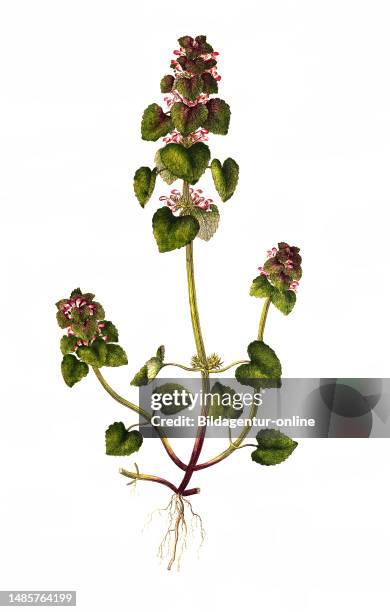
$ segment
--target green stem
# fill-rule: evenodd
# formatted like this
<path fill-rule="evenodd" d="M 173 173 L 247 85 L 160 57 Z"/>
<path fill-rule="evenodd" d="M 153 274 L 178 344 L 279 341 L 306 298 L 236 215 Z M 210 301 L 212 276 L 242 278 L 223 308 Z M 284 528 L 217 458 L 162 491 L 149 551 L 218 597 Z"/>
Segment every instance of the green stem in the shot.
<path fill-rule="evenodd" d="M 216 374 L 224 372 L 228 370 L 237 365 L 249 363 L 249 361 L 247 360 L 239 360 L 234 362 L 233 362 L 227 366 L 226 366 L 222 368 L 215 369 L 211 369 L 210 368 L 209 373 L 216 373 Z"/>
<path fill-rule="evenodd" d="M 162 367 L 165 367 L 170 366 L 175 367 L 188 371 L 196 372 L 201 371 L 201 368 L 196 368 L 185 366 L 181 364 L 175 363 L 171 362 L 173 363 L 164 363 Z"/>
<path fill-rule="evenodd" d="M 192 242 L 186 246 L 186 262 L 188 293 L 191 319 L 194 337 L 198 358 L 201 364 L 206 364 L 207 361 L 205 348 L 201 328 L 197 303 L 194 268 L 193 257 L 193 244 Z M 205 426 L 200 426 L 197 431 L 192 452 L 184 477 L 178 488 L 179 495 L 184 492 L 195 470 L 203 445 L 207 427 Z M 210 391 L 209 374 L 207 369 L 201 371 L 203 398 Z M 189 197 L 189 183 L 183 182 L 183 197 Z M 202 415 L 207 416 L 208 412 L 208 405 L 206 402 L 202 409 Z"/>
<path fill-rule="evenodd" d="M 111 397 L 121 404 L 137 413 L 145 418 L 146 421 L 151 422 L 152 415 L 135 404 L 127 400 L 118 394 L 107 382 L 100 371 L 97 367 L 92 367 L 93 370 L 97 378 L 103 387 Z M 171 445 L 162 428 L 156 427 L 155 428 L 161 440 L 166 451 L 174 463 L 183 470 L 186 470 L 187 466 L 176 455 Z"/>
<path fill-rule="evenodd" d="M 195 282 L 193 258 L 193 242 L 192 242 L 186 246 L 186 267 L 187 271 L 188 293 L 191 318 L 195 343 L 198 357 L 201 363 L 206 364 L 206 352 L 202 335 L 197 302 Z"/>
<path fill-rule="evenodd" d="M 269 307 L 271 303 L 271 299 L 269 296 L 264 302 L 260 318 L 258 332 L 258 340 L 263 342 L 264 330 L 267 318 Z"/>

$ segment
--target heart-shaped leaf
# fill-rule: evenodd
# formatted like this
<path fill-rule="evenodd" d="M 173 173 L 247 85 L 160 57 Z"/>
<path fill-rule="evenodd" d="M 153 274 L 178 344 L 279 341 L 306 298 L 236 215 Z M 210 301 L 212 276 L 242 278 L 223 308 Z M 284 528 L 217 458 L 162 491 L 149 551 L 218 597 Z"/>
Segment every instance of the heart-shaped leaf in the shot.
<path fill-rule="evenodd" d="M 278 308 L 284 315 L 288 315 L 294 307 L 296 302 L 296 295 L 294 291 L 290 290 L 279 290 L 275 289 L 272 295 L 272 302 L 276 308 Z"/>
<path fill-rule="evenodd" d="M 218 83 L 214 77 L 213 77 L 210 73 L 206 72 L 201 76 L 203 84 L 202 89 L 203 92 L 209 94 L 213 94 L 218 93 Z"/>
<path fill-rule="evenodd" d="M 135 194 L 140 204 L 143 208 L 149 200 L 154 190 L 155 184 L 156 183 L 157 169 L 156 168 L 152 170 L 148 167 L 141 167 L 135 172 L 133 184 Z"/>
<path fill-rule="evenodd" d="M 106 359 L 104 365 L 110 367 L 117 367 L 128 364 L 128 359 L 125 351 L 120 345 L 116 344 L 107 344 L 107 354 Z"/>
<path fill-rule="evenodd" d="M 79 358 L 87 363 L 92 366 L 101 367 L 105 364 L 107 355 L 107 344 L 101 338 L 97 338 L 88 346 L 80 346 L 77 350 L 77 354 Z"/>
<path fill-rule="evenodd" d="M 237 186 L 239 175 L 239 165 L 231 158 L 227 158 L 221 167 L 219 159 L 213 159 L 211 163 L 211 170 L 214 183 L 216 189 L 223 202 L 224 202 L 231 198 Z"/>
<path fill-rule="evenodd" d="M 161 161 L 163 165 L 171 174 L 192 184 L 197 182 L 207 168 L 210 158 L 210 151 L 208 146 L 201 142 L 198 142 L 187 148 L 180 144 L 170 143 L 160 150 Z"/>
<path fill-rule="evenodd" d="M 193 75 L 195 76 L 187 77 L 183 76 L 176 79 L 175 82 L 174 87 L 180 94 L 186 98 L 191 101 L 195 101 L 197 97 L 201 94 L 202 90 L 203 81 L 199 75 Z"/>
<path fill-rule="evenodd" d="M 174 81 L 174 77 L 171 75 L 165 75 L 161 80 L 160 85 L 160 89 L 162 93 L 167 93 L 171 92 L 173 87 Z"/>
<path fill-rule="evenodd" d="M 209 211 L 207 211 L 196 207 L 192 209 L 191 214 L 193 216 L 197 219 L 200 227 L 197 237 L 203 240 L 208 241 L 210 240 L 217 230 L 219 222 L 220 217 L 218 209 L 216 205 L 212 204 Z"/>
<path fill-rule="evenodd" d="M 207 120 L 204 124 L 203 127 L 207 129 L 214 134 L 225 135 L 228 133 L 231 112 L 228 104 L 223 100 L 219 98 L 214 98 L 209 100 L 206 104 L 208 111 L 208 116 Z"/>
<path fill-rule="evenodd" d="M 165 349 L 164 346 L 160 346 L 157 350 L 155 357 L 150 358 L 140 370 L 136 374 L 131 382 L 132 385 L 137 386 L 144 386 L 148 384 L 154 380 L 159 372 L 163 366 L 163 362 L 165 353 Z"/>
<path fill-rule="evenodd" d="M 184 246 L 190 243 L 196 236 L 200 227 L 198 221 L 190 215 L 186 215 L 179 217 L 175 217 L 168 207 L 164 206 L 156 211 L 153 217 L 153 232 L 160 252 L 167 252 Z"/>
<path fill-rule="evenodd" d="M 265 275 L 260 275 L 254 279 L 251 286 L 250 291 L 250 295 L 256 297 L 262 298 L 271 297 L 275 290 Z"/>
<path fill-rule="evenodd" d="M 280 386 L 280 379 L 282 371 L 280 362 L 275 352 L 267 345 L 262 341 L 256 340 L 249 344 L 248 349 L 248 354 L 250 359 L 250 363 L 240 365 L 236 370 L 235 374 L 236 378 L 241 384 L 251 386 L 255 388 L 271 388 Z"/>
<path fill-rule="evenodd" d="M 251 455 L 253 461 L 265 466 L 276 465 L 286 460 L 290 456 L 297 446 L 298 443 L 279 431 L 274 429 L 263 429 L 258 432 L 256 436 L 258 447 Z"/>
<path fill-rule="evenodd" d="M 141 133 L 142 139 L 149 141 L 155 141 L 169 132 L 173 130 L 173 125 L 171 119 L 158 104 L 154 103 L 146 108 L 143 114 L 141 125 Z"/>
<path fill-rule="evenodd" d="M 80 381 L 84 377 L 88 375 L 89 369 L 87 364 L 79 360 L 76 356 L 71 354 L 66 354 L 63 358 L 61 365 L 61 371 L 65 382 L 69 387 L 73 387 L 74 384 Z"/>
<path fill-rule="evenodd" d="M 205 104 L 199 104 L 193 107 L 190 107 L 183 103 L 177 102 L 171 108 L 171 116 L 174 126 L 183 136 L 187 136 L 191 133 L 196 131 L 207 119 L 208 112 Z"/>
<path fill-rule="evenodd" d="M 106 454 L 112 456 L 127 456 L 139 450 L 142 444 L 143 440 L 142 434 L 136 430 L 128 431 L 123 423 L 124 422 L 116 422 L 108 427 L 105 434 Z"/>
<path fill-rule="evenodd" d="M 164 149 L 159 149 L 156 151 L 155 158 L 155 163 L 160 177 L 169 185 L 171 185 L 174 181 L 178 180 L 178 177 L 174 175 L 166 169 L 161 159 L 161 151 Z"/>
<path fill-rule="evenodd" d="M 238 399 L 239 394 L 237 394 L 236 390 L 220 383 L 216 381 L 211 390 L 211 395 L 209 411 L 208 415 L 216 418 L 220 417 L 230 419 L 238 418 L 243 412 L 243 405 L 242 401 Z"/>
<path fill-rule="evenodd" d="M 77 347 L 77 339 L 73 336 L 67 335 L 63 335 L 60 341 L 60 348 L 63 355 L 74 352 Z"/>
<path fill-rule="evenodd" d="M 185 387 L 178 383 L 166 383 L 154 388 L 152 394 L 156 401 L 160 395 L 161 406 L 160 411 L 166 415 L 172 415 L 190 407 L 193 397 Z"/>

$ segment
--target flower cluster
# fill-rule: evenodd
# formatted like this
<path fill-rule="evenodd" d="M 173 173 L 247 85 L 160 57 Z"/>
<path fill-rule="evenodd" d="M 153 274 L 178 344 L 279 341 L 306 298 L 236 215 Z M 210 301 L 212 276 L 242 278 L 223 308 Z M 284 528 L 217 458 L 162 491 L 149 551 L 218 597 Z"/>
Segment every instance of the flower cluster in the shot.
<path fill-rule="evenodd" d="M 168 110 L 176 103 L 179 102 L 185 103 L 189 107 L 194 107 L 199 104 L 203 104 L 207 102 L 209 98 L 209 94 L 205 93 L 201 93 L 195 100 L 190 100 L 175 90 L 174 90 L 164 97 L 164 100 L 167 106 Z"/>
<path fill-rule="evenodd" d="M 202 92 L 196 98 L 191 100 L 177 90 L 175 87 L 176 80 L 182 77 L 190 78 L 196 75 L 202 74 L 202 78 L 210 76 L 214 81 L 218 82 L 222 79 L 217 70 L 217 59 L 219 52 L 214 51 L 206 41 L 206 37 L 200 36 L 195 38 L 189 37 L 182 37 L 179 41 L 185 45 L 173 51 L 174 58 L 171 61 L 171 67 L 174 73 L 173 89 L 163 98 L 169 111 L 175 103 L 182 103 L 191 108 L 195 107 L 200 104 L 206 104 L 209 99 L 209 93 Z M 201 129 L 188 136 L 187 140 L 192 144 L 199 141 L 207 141 L 208 130 Z M 180 134 L 175 130 L 162 140 L 167 144 L 172 143 L 181 143 L 183 140 Z"/>
<path fill-rule="evenodd" d="M 198 53 L 203 50 L 199 48 L 197 41 L 193 39 L 193 41 L 190 47 L 190 51 L 182 47 L 173 51 L 174 58 L 171 61 L 171 67 L 174 71 L 175 77 L 181 76 L 184 74 L 192 74 L 191 65 L 191 61 L 187 56 L 192 54 L 196 56 L 207 65 L 205 67 L 205 72 L 209 72 L 217 81 L 221 81 L 221 76 L 218 74 L 216 66 L 216 59 L 219 55 L 219 52 L 213 51 L 209 53 Z"/>
<path fill-rule="evenodd" d="M 278 289 L 289 289 L 295 291 L 297 290 L 302 273 L 301 263 L 302 259 L 299 254 L 300 248 L 291 246 L 284 242 L 278 243 L 278 248 L 274 247 L 267 251 L 268 258 L 262 267 L 258 268 L 261 275 L 266 276 L 271 283 Z"/>
<path fill-rule="evenodd" d="M 107 341 L 104 331 L 105 322 L 101 321 L 105 315 L 104 310 L 100 303 L 94 301 L 94 294 L 88 293 L 83 294 L 78 287 L 71 294 L 69 298 L 60 300 L 57 304 L 57 321 L 60 327 L 67 330 L 67 335 L 75 339 L 75 347 L 83 345 L 87 345 L 95 340 L 98 336 Z"/>
<path fill-rule="evenodd" d="M 184 201 L 181 193 L 176 189 L 172 189 L 169 196 L 160 196 L 159 200 L 164 201 L 169 208 L 174 212 L 178 211 L 182 208 L 188 206 L 188 203 Z M 192 207 L 201 209 L 205 211 L 209 211 L 213 202 L 212 198 L 207 199 L 202 195 L 203 191 L 202 189 L 197 189 L 189 188 L 189 192 L 191 200 Z"/>
<path fill-rule="evenodd" d="M 209 132 L 206 128 L 201 128 L 196 131 L 190 134 L 185 140 L 191 144 L 198 142 L 203 142 L 208 141 L 208 136 Z M 179 144 L 184 140 L 181 134 L 175 130 L 171 132 L 170 131 L 170 135 L 163 138 L 164 144 L 175 143 Z"/>

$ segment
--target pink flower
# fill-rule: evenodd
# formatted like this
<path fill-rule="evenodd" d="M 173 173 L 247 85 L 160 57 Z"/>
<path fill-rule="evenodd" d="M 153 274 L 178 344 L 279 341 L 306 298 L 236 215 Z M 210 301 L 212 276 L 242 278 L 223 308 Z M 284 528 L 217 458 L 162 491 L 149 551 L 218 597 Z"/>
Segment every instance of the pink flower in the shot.
<path fill-rule="evenodd" d="M 191 133 L 188 138 L 193 142 L 193 143 L 201 141 L 208 141 L 208 136 L 207 136 L 209 132 L 206 128 L 201 128 L 195 132 Z"/>
<path fill-rule="evenodd" d="M 204 190 L 200 189 L 195 190 L 192 188 L 189 189 L 192 201 L 195 207 L 197 207 L 203 210 L 208 211 L 211 207 L 212 202 L 213 204 L 213 199 L 206 199 L 201 195 L 203 191 Z"/>
<path fill-rule="evenodd" d="M 176 143 L 180 144 L 182 140 L 182 137 L 180 133 L 175 130 L 171 132 L 170 131 L 170 136 L 167 136 L 163 138 L 163 142 L 167 143 L 165 144 L 172 143 Z"/>
<path fill-rule="evenodd" d="M 259 267 L 258 270 L 262 276 L 267 276 L 265 277 L 269 276 L 269 273 L 265 271 L 263 267 Z"/>
<path fill-rule="evenodd" d="M 208 72 L 210 73 L 217 82 L 221 80 L 221 76 L 219 75 L 217 71 L 217 67 L 215 66 L 212 67 L 212 68 L 207 71 Z"/>
<path fill-rule="evenodd" d="M 260 275 L 266 276 L 273 286 L 280 290 L 289 290 L 296 291 L 299 285 L 299 281 L 302 275 L 302 270 L 301 266 L 302 258 L 299 253 L 300 249 L 294 246 L 291 246 L 284 242 L 280 242 L 277 249 L 275 246 L 267 251 L 267 260 L 262 267 L 258 268 Z"/>
<path fill-rule="evenodd" d="M 164 97 L 164 100 L 167 105 L 168 110 L 172 107 L 174 103 L 179 102 L 184 102 L 187 106 L 192 107 L 197 105 L 200 103 L 205 103 L 209 100 L 209 95 L 204 93 L 200 94 L 196 99 L 192 101 L 181 95 L 176 90 L 172 90 L 168 95 Z"/>
<path fill-rule="evenodd" d="M 194 207 L 199 208 L 206 211 L 210 211 L 213 201 L 211 198 L 206 199 L 202 194 L 204 192 L 200 189 L 196 189 L 190 188 L 189 191 L 191 200 Z M 182 194 L 176 189 L 171 190 L 169 197 L 164 195 L 160 196 L 159 200 L 166 203 L 166 204 L 173 212 L 177 212 L 178 210 L 182 208 Z"/>

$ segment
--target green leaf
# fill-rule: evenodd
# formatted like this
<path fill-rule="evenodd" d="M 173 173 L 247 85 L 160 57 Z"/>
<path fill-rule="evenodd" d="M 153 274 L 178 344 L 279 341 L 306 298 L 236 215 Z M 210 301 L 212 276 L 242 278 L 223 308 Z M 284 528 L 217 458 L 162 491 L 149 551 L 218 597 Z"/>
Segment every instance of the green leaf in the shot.
<path fill-rule="evenodd" d="M 210 210 L 206 211 L 196 207 L 192 209 L 191 214 L 198 221 L 200 228 L 197 237 L 205 241 L 209 241 L 215 233 L 218 227 L 220 217 L 218 209 L 216 205 L 212 204 Z"/>
<path fill-rule="evenodd" d="M 187 149 L 182 144 L 170 143 L 160 150 L 161 161 L 165 168 L 172 174 L 192 184 L 197 182 L 207 168 L 210 158 L 210 151 L 207 145 L 201 142 L 197 142 Z"/>
<path fill-rule="evenodd" d="M 124 422 L 116 422 L 108 427 L 105 434 L 106 454 L 113 456 L 127 456 L 139 450 L 143 442 L 142 434 L 136 430 L 128 431 L 123 423 Z"/>
<path fill-rule="evenodd" d="M 192 48 L 194 44 L 194 38 L 188 35 L 184 35 L 178 39 L 179 46 L 185 49 L 190 49 Z"/>
<path fill-rule="evenodd" d="M 118 342 L 119 338 L 118 333 L 118 331 L 116 327 L 111 321 L 104 320 L 99 322 L 101 323 L 99 324 L 104 324 L 104 326 L 101 331 L 102 335 L 107 337 L 107 342 Z"/>
<path fill-rule="evenodd" d="M 56 314 L 57 323 L 61 329 L 64 329 L 68 327 L 70 323 L 69 319 L 64 315 L 62 311 L 59 310 Z"/>
<path fill-rule="evenodd" d="M 158 104 L 154 103 L 146 108 L 143 114 L 141 125 L 141 131 L 142 139 L 149 141 L 155 141 L 169 132 L 173 130 L 173 125 L 171 119 Z"/>
<path fill-rule="evenodd" d="M 271 388 L 280 386 L 280 379 L 282 371 L 280 362 L 275 352 L 267 345 L 262 341 L 256 340 L 249 344 L 248 349 L 248 354 L 250 359 L 250 363 L 240 365 L 236 370 L 235 375 L 237 380 L 242 384 L 252 386 L 256 388 Z"/>
<path fill-rule="evenodd" d="M 100 368 L 104 365 L 107 357 L 107 345 L 104 340 L 100 338 L 96 338 L 89 346 L 80 346 L 77 350 L 77 354 L 79 358 L 87 363 L 92 366 Z"/>
<path fill-rule="evenodd" d="M 137 198 L 140 204 L 143 208 L 149 200 L 154 190 L 155 184 L 156 183 L 157 169 L 156 168 L 152 170 L 148 167 L 140 167 L 135 173 L 133 183 L 134 191 Z"/>
<path fill-rule="evenodd" d="M 122 347 L 116 344 L 107 344 L 107 354 L 106 359 L 104 365 L 110 367 L 117 367 L 128 364 L 128 361 L 126 353 Z"/>
<path fill-rule="evenodd" d="M 166 75 L 161 79 L 160 84 L 160 89 L 162 93 L 167 93 L 171 92 L 173 87 L 174 81 L 174 77 L 171 75 Z"/>
<path fill-rule="evenodd" d="M 199 104 L 193 107 L 190 107 L 183 103 L 177 101 L 171 108 L 171 116 L 174 126 L 183 136 L 187 136 L 191 133 L 196 131 L 207 119 L 208 112 L 205 104 Z"/>
<path fill-rule="evenodd" d="M 213 52 L 213 48 L 206 40 L 206 36 L 202 35 L 196 36 L 195 41 L 193 37 L 187 35 L 179 38 L 178 41 L 180 46 L 184 48 L 188 57 L 197 57 L 198 55 L 202 55 L 209 54 Z"/>
<path fill-rule="evenodd" d="M 277 378 L 281 376 L 281 365 L 275 351 L 262 341 L 257 340 L 250 343 L 248 347 L 248 353 L 250 360 L 260 367 L 262 368 L 264 375 L 273 378 Z"/>
<path fill-rule="evenodd" d="M 290 290 L 274 290 L 272 297 L 272 302 L 276 308 L 278 308 L 284 315 L 288 315 L 294 307 L 296 302 L 296 295 L 294 291 Z"/>
<path fill-rule="evenodd" d="M 80 287 L 78 287 L 71 292 L 70 297 L 71 298 L 73 298 L 77 296 L 83 295 Z M 94 297 L 94 295 L 92 294 L 88 294 L 92 297 L 89 299 L 93 299 Z"/>
<path fill-rule="evenodd" d="M 88 342 L 92 340 L 93 336 L 96 335 L 96 330 L 97 322 L 94 317 L 86 321 L 78 323 L 73 321 L 71 325 L 73 331 L 78 338 Z"/>
<path fill-rule="evenodd" d="M 195 101 L 197 97 L 201 94 L 202 90 L 203 82 L 199 75 L 195 75 L 190 77 L 181 76 L 176 79 L 174 87 L 180 94 L 186 98 L 191 101 Z"/>
<path fill-rule="evenodd" d="M 250 291 L 250 295 L 256 297 L 262 298 L 271 297 L 275 289 L 270 283 L 265 275 L 260 275 L 254 279 L 251 286 Z"/>
<path fill-rule="evenodd" d="M 214 134 L 225 135 L 228 133 L 231 112 L 228 104 L 223 100 L 219 98 L 214 98 L 209 100 L 206 104 L 208 111 L 208 117 L 206 121 L 202 126 Z"/>
<path fill-rule="evenodd" d="M 165 353 L 165 349 L 164 345 L 160 345 L 156 352 L 156 357 L 162 362 L 164 361 Z"/>
<path fill-rule="evenodd" d="M 163 364 L 165 353 L 165 346 L 160 346 L 156 352 L 156 356 L 148 360 L 145 364 L 134 377 L 130 384 L 137 386 L 143 386 L 148 384 L 154 380 L 159 372 L 163 366 Z"/>
<path fill-rule="evenodd" d="M 199 35 L 195 37 L 196 47 L 199 53 L 203 55 L 212 53 L 213 51 L 213 47 L 208 43 L 206 39 L 206 35 Z"/>
<path fill-rule="evenodd" d="M 290 456 L 297 446 L 298 443 L 279 431 L 274 429 L 263 429 L 258 432 L 256 436 L 258 447 L 251 455 L 253 461 L 267 466 L 279 464 L 284 461 Z"/>
<path fill-rule="evenodd" d="M 63 335 L 60 341 L 60 348 L 63 355 L 65 355 L 74 352 L 74 351 L 76 347 L 77 340 L 78 339 L 73 336 L 67 335 Z"/>
<path fill-rule="evenodd" d="M 159 149 L 156 151 L 155 158 L 155 163 L 160 177 L 169 185 L 170 185 L 175 181 L 179 178 L 167 170 L 162 162 L 161 157 L 161 151 L 164 149 Z"/>
<path fill-rule="evenodd" d="M 224 202 L 231 198 L 237 186 L 239 175 L 239 165 L 231 158 L 227 158 L 221 167 L 219 159 L 213 159 L 211 163 L 211 170 L 214 183 L 216 189 L 223 202 Z"/>
<path fill-rule="evenodd" d="M 209 416 L 216 418 L 221 417 L 231 419 L 238 418 L 243 412 L 242 401 L 237 400 L 236 394 L 236 390 L 218 382 L 213 385 L 211 390 L 212 398 L 211 403 L 210 401 Z"/>
<path fill-rule="evenodd" d="M 147 385 L 149 381 L 148 378 L 147 366 L 145 364 L 135 375 L 132 380 L 130 384 L 138 387 Z"/>
<path fill-rule="evenodd" d="M 63 358 L 61 365 L 61 371 L 65 382 L 69 387 L 73 387 L 74 384 L 80 381 L 84 377 L 88 375 L 89 369 L 88 365 L 82 361 L 78 360 L 76 356 L 71 354 L 66 354 Z"/>
<path fill-rule="evenodd" d="M 210 73 L 206 72 L 201 76 L 203 84 L 202 89 L 203 93 L 213 94 L 218 93 L 218 83 L 215 79 Z"/>
<path fill-rule="evenodd" d="M 180 248 L 190 243 L 196 236 L 200 227 L 198 221 L 190 215 L 186 215 L 179 217 L 175 217 L 168 207 L 164 206 L 156 211 L 153 217 L 153 231 L 160 253 L 171 251 L 175 249 Z"/>
<path fill-rule="evenodd" d="M 153 395 L 158 394 L 172 396 L 172 398 L 167 398 L 173 405 L 163 405 L 160 411 L 164 414 L 167 415 L 172 415 L 177 413 L 187 408 L 191 405 L 190 401 L 192 397 L 188 391 L 185 387 L 178 383 L 166 383 L 153 389 Z M 175 395 L 172 394 L 177 393 L 177 399 L 175 402 Z"/>

